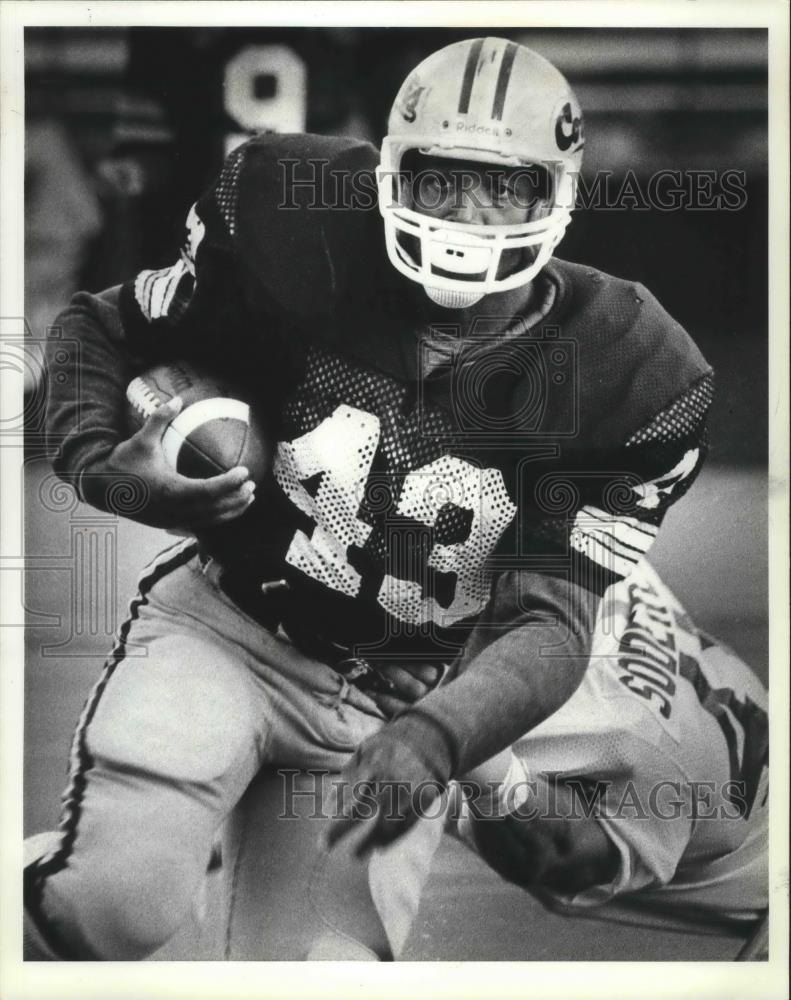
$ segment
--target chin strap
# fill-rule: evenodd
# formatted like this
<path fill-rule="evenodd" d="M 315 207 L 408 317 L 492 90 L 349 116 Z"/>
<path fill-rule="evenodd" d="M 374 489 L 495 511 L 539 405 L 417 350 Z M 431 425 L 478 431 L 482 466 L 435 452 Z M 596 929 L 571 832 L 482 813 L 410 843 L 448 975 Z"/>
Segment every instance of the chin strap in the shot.
<path fill-rule="evenodd" d="M 458 290 L 448 290 L 428 286 L 424 286 L 425 292 L 432 302 L 448 309 L 458 309 L 467 308 L 475 304 L 484 297 L 484 293 L 476 292 L 469 292 Z"/>

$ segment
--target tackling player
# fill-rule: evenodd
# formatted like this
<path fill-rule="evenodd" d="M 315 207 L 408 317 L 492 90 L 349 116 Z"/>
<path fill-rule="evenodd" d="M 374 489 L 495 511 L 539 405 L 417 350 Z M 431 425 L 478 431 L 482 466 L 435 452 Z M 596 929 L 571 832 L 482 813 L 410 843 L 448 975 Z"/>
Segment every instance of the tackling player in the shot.
<path fill-rule="evenodd" d="M 514 42 L 491 38 L 458 42 L 430 56 L 409 76 L 396 98 L 381 155 L 367 143 L 302 135 L 261 135 L 232 152 L 217 182 L 191 209 L 181 259 L 97 296 L 80 293 L 58 321 L 82 349 L 72 372 L 82 380 L 78 406 L 60 382 L 48 387 L 54 468 L 89 502 L 107 510 L 118 482 L 140 484 L 139 522 L 191 531 L 195 536 L 163 554 L 144 575 L 127 623 L 79 722 L 59 837 L 25 869 L 27 929 L 40 954 L 78 958 L 134 958 L 150 954 L 179 928 L 203 877 L 216 831 L 260 767 L 322 767 L 369 780 L 445 786 L 507 749 L 558 711 L 583 681 L 604 594 L 636 572 L 669 507 L 692 483 L 704 458 L 713 375 L 695 345 L 644 287 L 551 258 L 569 220 L 584 141 L 580 107 L 564 78 L 545 60 Z M 203 482 L 182 479 L 164 462 L 160 437 L 176 410 L 164 407 L 125 441 L 124 385 L 148 364 L 180 357 L 224 369 L 256 391 L 277 443 L 273 477 L 254 494 L 242 468 Z M 379 846 L 370 868 L 411 839 L 419 851 L 421 825 L 409 806 L 395 820 L 380 803 L 359 847 Z M 390 956 L 404 940 L 381 913 Z M 147 647 L 143 665 L 125 657 L 129 643 Z"/>
<path fill-rule="evenodd" d="M 633 903 L 678 917 L 751 923 L 767 905 L 768 738 L 767 695 L 757 678 L 732 652 L 701 631 L 645 561 L 628 578 L 608 588 L 601 605 L 586 676 L 572 697 L 555 713 L 513 745 L 504 780 L 500 769 L 488 794 L 464 803 L 458 831 L 501 875 L 530 889 L 549 905 L 573 913 L 628 895 Z"/>

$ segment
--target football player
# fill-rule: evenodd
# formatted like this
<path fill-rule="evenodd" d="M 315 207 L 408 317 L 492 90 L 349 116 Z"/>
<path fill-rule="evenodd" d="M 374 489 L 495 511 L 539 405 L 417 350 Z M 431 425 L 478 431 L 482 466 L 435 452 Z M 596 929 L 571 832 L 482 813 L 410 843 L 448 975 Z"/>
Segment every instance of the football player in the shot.
<path fill-rule="evenodd" d="M 644 287 L 551 257 L 570 219 L 584 142 L 581 108 L 565 79 L 540 56 L 511 41 L 480 37 L 435 52 L 410 74 L 395 100 L 381 154 L 367 143 L 305 135 L 263 135 L 238 148 L 190 213 L 182 256 L 170 267 L 144 271 L 118 289 L 76 296 L 58 322 L 81 347 L 69 379 L 50 383 L 48 424 L 55 468 L 91 504 L 111 510 L 117 485 L 140 486 L 140 504 L 124 512 L 145 524 L 192 532 L 145 572 L 116 646 L 79 722 L 58 838 L 25 869 L 28 933 L 42 954 L 79 958 L 133 958 L 148 955 L 178 929 L 203 878 L 216 831 L 260 767 L 323 767 L 374 783 L 373 811 L 361 828 L 353 803 L 335 828 L 336 853 L 364 829 L 355 851 L 376 847 L 370 862 L 371 891 L 383 923 L 371 952 L 390 958 L 405 940 L 404 925 L 390 929 L 377 873 L 412 851 L 428 857 L 434 841 L 409 802 L 394 815 L 379 794 L 383 781 L 442 789 L 520 741 L 565 704 L 585 676 L 603 596 L 634 573 L 654 540 L 667 508 L 692 484 L 704 458 L 713 373 L 691 340 Z M 128 440 L 124 424 L 124 386 L 156 360 L 190 358 L 222 369 L 256 391 L 277 446 L 272 477 L 254 492 L 243 468 L 200 482 L 179 477 L 164 460 L 160 438 L 179 404 L 162 408 Z M 147 648 L 144 666 L 126 657 L 129 643 Z M 67 389 L 79 377 L 79 402 Z"/>
<path fill-rule="evenodd" d="M 700 630 L 646 561 L 641 563 L 628 578 L 608 588 L 602 602 L 585 677 L 573 695 L 559 710 L 513 745 L 505 778 L 463 804 L 457 830 L 501 875 L 530 889 L 552 907 L 573 914 L 628 894 L 631 903 L 683 919 L 738 922 L 748 927 L 767 905 L 768 737 L 767 696 L 759 681 L 734 653 Z"/>

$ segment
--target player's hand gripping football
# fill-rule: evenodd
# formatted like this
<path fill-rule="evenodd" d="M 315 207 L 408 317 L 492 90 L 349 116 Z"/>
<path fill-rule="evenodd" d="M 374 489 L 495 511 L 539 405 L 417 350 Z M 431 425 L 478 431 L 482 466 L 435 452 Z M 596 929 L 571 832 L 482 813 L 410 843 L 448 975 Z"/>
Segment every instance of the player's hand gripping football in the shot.
<path fill-rule="evenodd" d="M 195 531 L 239 517 L 253 501 L 255 488 L 246 468 L 237 467 L 214 477 L 203 479 L 188 478 L 176 472 L 166 460 L 162 439 L 167 427 L 182 408 L 181 398 L 175 397 L 155 410 L 136 433 L 118 445 L 103 462 L 85 472 L 81 485 L 86 500 L 105 507 L 111 500 L 113 479 L 121 488 L 126 481 L 129 493 L 140 493 L 139 505 L 124 504 L 124 515 L 152 527 Z"/>

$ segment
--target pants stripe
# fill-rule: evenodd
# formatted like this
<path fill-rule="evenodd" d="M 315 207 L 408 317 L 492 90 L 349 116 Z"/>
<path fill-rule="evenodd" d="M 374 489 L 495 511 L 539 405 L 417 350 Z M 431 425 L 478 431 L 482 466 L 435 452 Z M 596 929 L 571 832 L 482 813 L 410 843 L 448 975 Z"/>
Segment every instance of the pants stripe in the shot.
<path fill-rule="evenodd" d="M 89 695 L 77 724 L 70 757 L 69 785 L 64 795 L 59 831 L 61 835 L 60 846 L 34 863 L 39 900 L 45 878 L 63 869 L 73 849 L 87 782 L 87 774 L 93 766 L 93 760 L 87 748 L 86 734 L 108 682 L 118 664 L 124 660 L 129 632 L 141 609 L 147 603 L 149 590 L 167 575 L 191 560 L 197 552 L 197 542 L 187 538 L 159 554 L 144 570 L 138 581 L 138 592 L 130 603 L 128 616 L 120 628 L 115 645 L 103 668 L 102 674 Z"/>

